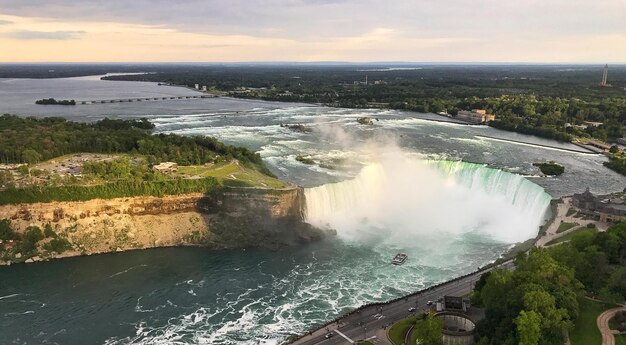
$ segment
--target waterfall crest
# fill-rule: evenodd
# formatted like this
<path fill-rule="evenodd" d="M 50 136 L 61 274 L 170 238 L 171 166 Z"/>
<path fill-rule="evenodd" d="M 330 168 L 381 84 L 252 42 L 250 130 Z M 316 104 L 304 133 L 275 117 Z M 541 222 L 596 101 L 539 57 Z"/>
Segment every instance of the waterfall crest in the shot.
<path fill-rule="evenodd" d="M 439 239 L 454 237 L 450 235 L 474 232 L 487 235 L 495 240 L 513 243 L 534 237 L 544 219 L 551 197 L 539 186 L 518 175 L 476 164 L 459 161 L 422 161 L 404 157 L 391 157 L 378 163 L 367 165 L 354 179 L 306 189 L 307 221 L 316 226 L 335 228 L 340 236 L 357 239 L 364 234 L 385 233 L 384 238 L 408 239 L 407 234 L 414 239 L 425 238 Z"/>

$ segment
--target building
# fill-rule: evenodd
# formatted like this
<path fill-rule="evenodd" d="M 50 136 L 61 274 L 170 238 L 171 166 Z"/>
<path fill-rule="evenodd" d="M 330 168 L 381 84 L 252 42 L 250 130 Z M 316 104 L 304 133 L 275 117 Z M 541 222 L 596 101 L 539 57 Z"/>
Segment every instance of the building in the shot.
<path fill-rule="evenodd" d="M 571 204 L 580 209 L 581 212 L 585 214 L 598 217 L 600 222 L 609 223 L 626 220 L 626 201 L 623 196 L 595 196 L 587 189 L 582 193 L 573 195 Z"/>
<path fill-rule="evenodd" d="M 611 145 L 608 144 L 600 141 L 594 140 L 589 140 L 587 144 L 597 148 L 598 148 L 604 151 L 608 151 L 610 149 Z"/>
<path fill-rule="evenodd" d="M 602 79 L 600 83 L 600 86 L 603 87 L 607 87 L 611 86 L 611 85 L 607 83 L 608 71 L 608 65 L 607 63 L 604 67 Z"/>
<path fill-rule="evenodd" d="M 198 90 L 199 90 L 199 84 L 195 84 L 195 89 Z"/>
<path fill-rule="evenodd" d="M 584 124 L 589 127 L 599 127 L 603 125 L 603 122 L 584 121 L 583 120 L 583 124 Z"/>
<path fill-rule="evenodd" d="M 483 109 L 472 109 L 471 111 L 467 111 L 463 110 L 457 113 L 456 118 L 465 121 L 473 123 L 486 123 L 495 120 L 495 115 L 489 114 Z"/>
<path fill-rule="evenodd" d="M 165 173 L 165 172 L 169 172 L 176 171 L 178 167 L 177 163 L 173 162 L 164 162 L 153 166 L 153 169 L 157 171 Z"/>
<path fill-rule="evenodd" d="M 207 86 L 205 85 L 203 86 L 202 87 L 202 91 L 206 92 L 207 90 Z"/>

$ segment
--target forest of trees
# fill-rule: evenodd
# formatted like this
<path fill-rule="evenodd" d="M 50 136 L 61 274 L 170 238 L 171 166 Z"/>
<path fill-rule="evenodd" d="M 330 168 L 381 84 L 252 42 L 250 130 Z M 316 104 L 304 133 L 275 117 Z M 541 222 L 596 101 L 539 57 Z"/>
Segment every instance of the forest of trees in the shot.
<path fill-rule="evenodd" d="M 171 134 L 151 134 L 150 130 L 155 126 L 145 119 L 137 120 L 119 120 L 105 119 L 92 123 L 83 123 L 68 121 L 62 118 L 24 118 L 6 114 L 0 117 L 0 163 L 27 163 L 32 164 L 67 154 L 84 152 L 93 153 L 131 153 L 145 155 L 150 163 L 172 161 L 182 165 L 199 165 L 219 159 L 238 159 L 242 165 L 255 169 L 267 175 L 272 176 L 259 155 L 245 148 L 226 145 L 214 138 L 201 136 L 188 137 Z"/>
<path fill-rule="evenodd" d="M 545 249 L 534 249 L 528 254 L 523 253 L 515 260 L 516 267 L 515 271 L 499 270 L 484 274 L 476 285 L 473 301 L 485 308 L 485 318 L 478 323 L 477 328 L 481 338 L 479 345 L 525 345 L 562 344 L 564 330 L 571 330 L 579 314 L 578 300 L 588 294 L 609 302 L 623 302 L 626 298 L 626 221 L 609 228 L 607 232 L 600 232 L 590 229 L 579 232 L 569 242 Z"/>

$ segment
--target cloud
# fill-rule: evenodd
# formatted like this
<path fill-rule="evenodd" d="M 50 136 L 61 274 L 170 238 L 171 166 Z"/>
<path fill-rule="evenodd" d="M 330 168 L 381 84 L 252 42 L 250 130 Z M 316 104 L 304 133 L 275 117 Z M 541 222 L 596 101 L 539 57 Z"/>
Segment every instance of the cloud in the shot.
<path fill-rule="evenodd" d="M 11 21 L 11 25 L 0 25 L 0 45 L 12 43 L 13 51 L 0 51 L 0 61 L 29 60 L 34 58 L 61 59 L 65 61 L 93 61 L 94 57 L 108 61 L 391 61 L 556 62 L 623 62 L 626 55 L 626 28 L 623 20 L 624 0 L 529 0 L 521 2 L 510 0 L 263 0 L 183 0 L 172 6 L 169 0 L 0 0 L 0 21 Z M 58 49 L 59 39 L 72 43 L 62 51 Z M 58 58 L 50 52 L 50 46 L 61 54 Z M 29 40 L 39 40 L 35 46 Z"/>
<path fill-rule="evenodd" d="M 13 22 L 8 20 L 4 20 L 0 19 L 0 25 L 5 25 L 12 24 Z"/>
<path fill-rule="evenodd" d="M 21 40 L 68 40 L 77 39 L 81 35 L 87 33 L 84 31 L 37 31 L 24 30 L 20 31 L 16 31 L 5 33 L 4 36 L 14 39 Z"/>
<path fill-rule="evenodd" d="M 511 0 L 393 0 L 228 0 L 187 0 L 177 2 L 175 7 L 167 0 L 81 0 L 0 0 L 0 7 L 5 15 L 53 18 L 60 21 L 88 21 L 115 22 L 162 26 L 180 31 L 226 35 L 246 35 L 304 40 L 336 37 L 357 36 L 381 27 L 424 35 L 431 34 L 440 37 L 451 37 L 471 35 L 476 38 L 505 37 L 527 37 L 539 39 L 553 35 L 573 35 L 590 33 L 611 34 L 624 32 L 624 0 L 605 0 L 601 1 L 581 0 L 529 0 L 520 2 Z"/>

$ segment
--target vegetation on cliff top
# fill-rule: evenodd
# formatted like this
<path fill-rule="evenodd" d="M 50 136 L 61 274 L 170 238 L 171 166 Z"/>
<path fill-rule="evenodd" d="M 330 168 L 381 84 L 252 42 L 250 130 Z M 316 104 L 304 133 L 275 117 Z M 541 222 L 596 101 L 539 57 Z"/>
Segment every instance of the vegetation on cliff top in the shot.
<path fill-rule="evenodd" d="M 216 178 L 209 177 L 201 179 L 171 179 L 159 181 L 122 180 L 114 182 L 92 185 L 37 186 L 17 189 L 10 188 L 0 192 L 0 205 L 13 204 L 43 202 L 74 201 L 85 201 L 93 199 L 108 199 L 124 197 L 173 195 L 193 193 L 208 193 L 217 189 L 221 185 Z"/>
<path fill-rule="evenodd" d="M 119 120 L 105 119 L 92 123 L 83 123 L 68 121 L 62 118 L 24 118 L 6 114 L 0 117 L 0 163 L 27 163 L 31 164 L 68 154 L 84 152 L 95 153 L 133 153 L 146 156 L 150 162 L 172 161 L 180 165 L 192 165 L 213 162 L 217 159 L 229 161 L 236 158 L 243 165 L 259 171 L 267 175 L 272 176 L 259 155 L 245 148 L 226 145 L 214 138 L 199 136 L 186 137 L 173 134 L 153 134 L 148 131 L 154 127 L 147 119 L 135 120 Z"/>
<path fill-rule="evenodd" d="M 0 205 L 22 203 L 65 201 L 83 201 L 97 198 L 108 199 L 122 197 L 175 195 L 190 193 L 206 193 L 225 186 L 279 188 L 286 187 L 285 183 L 274 178 L 258 155 L 244 148 L 225 145 L 213 138 L 170 135 L 151 135 L 149 131 L 155 126 L 146 120 L 115 120 L 105 119 L 91 124 L 71 122 L 58 118 L 34 119 L 5 115 L 0 117 L 0 159 L 6 163 L 25 162 L 27 165 L 0 171 Z M 172 161 L 179 164 L 168 163 L 162 166 L 156 165 L 165 161 Z"/>

